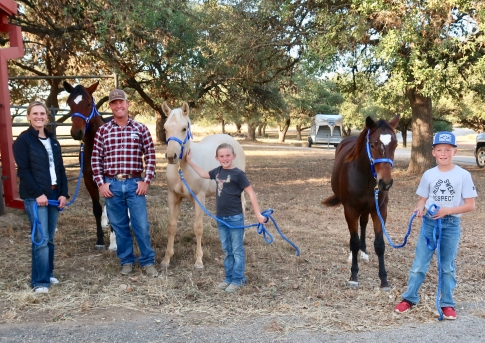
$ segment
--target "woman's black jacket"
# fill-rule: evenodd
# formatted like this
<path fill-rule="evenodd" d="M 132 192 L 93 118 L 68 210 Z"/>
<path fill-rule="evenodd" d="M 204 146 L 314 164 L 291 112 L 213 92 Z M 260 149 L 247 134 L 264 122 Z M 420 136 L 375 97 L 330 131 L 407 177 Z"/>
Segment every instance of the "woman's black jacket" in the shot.
<path fill-rule="evenodd" d="M 20 179 L 19 190 L 19 195 L 21 199 L 36 198 L 43 194 L 49 197 L 51 193 L 52 184 L 49 166 L 49 161 L 48 154 L 44 146 L 38 137 L 39 132 L 32 127 L 27 130 L 22 132 L 15 141 L 13 145 L 14 156 L 17 166 L 17 175 Z M 57 187 L 58 195 L 68 197 L 68 184 L 65 169 L 63 163 L 60 144 L 49 131 L 45 130 L 46 136 L 50 138 L 54 160 L 55 169 L 57 180 Z"/>

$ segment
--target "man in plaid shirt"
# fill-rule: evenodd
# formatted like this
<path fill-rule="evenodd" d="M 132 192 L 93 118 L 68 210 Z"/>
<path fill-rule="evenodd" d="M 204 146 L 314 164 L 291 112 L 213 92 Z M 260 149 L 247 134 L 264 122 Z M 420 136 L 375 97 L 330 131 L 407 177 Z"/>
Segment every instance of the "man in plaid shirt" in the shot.
<path fill-rule="evenodd" d="M 159 273 L 155 267 L 155 253 L 151 246 L 150 235 L 145 196 L 147 192 L 151 181 L 155 175 L 155 147 L 149 131 L 146 126 L 131 119 L 128 114 L 129 102 L 126 94 L 123 90 L 115 89 L 110 92 L 109 99 L 109 105 L 113 114 L 113 119 L 100 127 L 96 132 L 91 162 L 93 173 L 93 177 L 99 188 L 100 194 L 104 197 L 109 221 L 116 235 L 117 253 L 122 268 L 120 274 L 127 275 L 132 273 L 136 258 L 133 252 L 133 243 L 129 224 L 131 218 L 131 226 L 139 247 L 140 255 L 138 262 L 148 276 L 156 277 Z M 143 156 L 145 164 L 145 176 L 141 177 L 144 170 L 143 163 Z"/>

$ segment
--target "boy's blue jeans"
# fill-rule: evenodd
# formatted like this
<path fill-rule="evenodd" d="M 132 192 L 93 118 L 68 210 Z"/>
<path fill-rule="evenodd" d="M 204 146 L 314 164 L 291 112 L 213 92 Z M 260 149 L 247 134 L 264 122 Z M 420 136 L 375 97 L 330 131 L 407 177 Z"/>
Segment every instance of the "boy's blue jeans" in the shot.
<path fill-rule="evenodd" d="M 54 257 L 55 247 L 54 242 L 55 230 L 57 225 L 59 214 L 59 209 L 55 206 L 48 205 L 50 206 L 39 206 L 37 212 L 39 221 L 40 221 L 44 236 L 44 242 L 39 245 L 32 244 L 31 254 L 32 258 L 31 284 L 32 288 L 41 287 L 50 287 L 50 278 L 53 277 L 54 263 Z M 36 198 L 24 199 L 24 206 L 32 228 L 32 223 L 34 223 L 34 217 L 33 208 L 36 201 Z M 57 190 L 53 190 L 48 198 L 50 200 L 58 200 Z M 34 238 L 36 242 L 40 242 L 41 238 L 40 228 L 37 226 L 36 234 Z"/>
<path fill-rule="evenodd" d="M 245 267 L 244 233 L 244 228 L 238 229 L 233 229 L 218 221 L 218 230 L 223 250 L 225 253 L 224 265 L 225 273 L 225 277 L 224 282 L 231 284 L 235 284 L 240 286 L 246 283 L 246 279 L 244 275 Z M 217 218 L 222 220 L 229 225 L 235 227 L 244 226 L 244 214 L 237 214 L 239 215 L 227 216 L 218 216 Z"/>
<path fill-rule="evenodd" d="M 441 290 L 440 307 L 454 307 L 455 303 L 453 300 L 453 293 L 456 283 L 455 259 L 457 254 L 461 233 L 460 226 L 460 218 L 449 215 L 441 219 L 442 225 L 442 232 L 440 253 L 442 278 L 440 286 Z M 424 281 L 431 259 L 435 251 L 428 248 L 423 232 L 425 232 L 432 246 L 432 235 L 435 222 L 427 213 L 423 218 L 423 224 L 418 239 L 416 249 L 416 255 L 411 269 L 409 274 L 408 287 L 407 291 L 402 296 L 402 298 L 415 304 L 420 300 L 418 293 L 420 287 Z M 438 235 L 438 228 L 435 233 Z"/>
<path fill-rule="evenodd" d="M 132 230 L 137 241 L 140 253 L 138 261 L 141 267 L 155 264 L 155 253 L 151 246 L 150 229 L 146 205 L 146 199 L 144 195 L 137 195 L 136 192 L 138 186 L 137 182 L 142 180 L 142 178 L 131 178 L 123 181 L 119 181 L 115 178 L 111 178 L 104 176 L 104 182 L 110 184 L 109 189 L 113 193 L 113 197 L 105 199 L 108 218 L 113 229 L 116 235 L 117 253 L 121 265 L 129 264 L 133 265 L 136 260 L 133 249 Z M 128 217 L 128 208 L 130 213 L 130 217 Z M 130 229 L 130 219 L 131 221 L 131 231 Z"/>

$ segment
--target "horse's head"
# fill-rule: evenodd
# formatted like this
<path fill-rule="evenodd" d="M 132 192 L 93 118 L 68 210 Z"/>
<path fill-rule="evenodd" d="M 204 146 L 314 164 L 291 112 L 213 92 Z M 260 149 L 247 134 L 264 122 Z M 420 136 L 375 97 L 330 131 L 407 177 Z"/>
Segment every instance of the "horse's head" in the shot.
<path fill-rule="evenodd" d="M 86 88 L 81 85 L 78 85 L 74 87 L 66 81 L 63 82 L 64 88 L 70 94 L 67 100 L 67 104 L 69 105 L 72 122 L 71 133 L 72 138 L 76 140 L 83 140 L 87 125 L 97 111 L 95 107 L 92 94 L 97 88 L 100 82 L 97 82 Z"/>
<path fill-rule="evenodd" d="M 185 101 L 181 108 L 170 109 L 166 102 L 163 102 L 162 108 L 167 118 L 164 127 L 167 139 L 167 146 L 166 157 L 169 164 L 176 164 L 183 155 L 185 146 L 192 136 L 190 129 L 189 106 Z"/>
<path fill-rule="evenodd" d="M 399 121 L 400 116 L 396 115 L 393 119 L 388 122 L 382 119 L 376 122 L 372 118 L 368 117 L 366 119 L 366 128 L 363 133 L 366 131 L 366 149 L 369 160 L 371 170 L 376 179 L 379 190 L 383 191 L 387 191 L 391 188 L 393 181 L 391 171 L 394 161 L 394 153 L 397 146 L 397 140 L 395 132 L 395 129 Z"/>

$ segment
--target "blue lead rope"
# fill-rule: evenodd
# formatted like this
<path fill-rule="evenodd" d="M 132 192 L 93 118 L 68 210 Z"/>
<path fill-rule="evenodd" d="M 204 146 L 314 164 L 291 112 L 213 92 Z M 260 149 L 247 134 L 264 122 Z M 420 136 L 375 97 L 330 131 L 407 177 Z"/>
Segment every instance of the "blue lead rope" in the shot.
<path fill-rule="evenodd" d="M 262 234 L 265 241 L 270 244 L 274 241 L 274 237 L 267 230 L 264 225 L 260 223 L 252 224 L 245 226 L 232 226 L 228 224 L 222 220 L 213 215 L 206 209 L 193 192 L 188 185 L 184 177 L 181 169 L 179 169 L 179 173 L 182 181 L 190 193 L 199 205 L 209 217 L 210 217 L 221 223 L 222 223 L 230 228 L 237 229 L 246 228 L 257 227 L 257 233 Z M 274 211 L 271 208 L 260 213 L 266 218 L 265 224 L 270 218 L 276 229 L 282 238 L 290 244 L 296 251 L 296 256 L 300 256 L 300 251 L 297 245 L 287 238 L 281 231 L 276 221 L 272 216 Z"/>
<path fill-rule="evenodd" d="M 433 231 L 433 236 L 432 238 L 433 244 L 431 244 L 431 240 L 426 236 L 424 229 L 424 220 L 423 223 L 423 234 L 426 240 L 428 249 L 432 250 L 436 250 L 437 259 L 438 277 L 438 282 L 436 294 L 436 306 L 439 316 L 438 320 L 441 321 L 443 320 L 443 313 L 440 306 L 441 286 L 442 277 L 441 262 L 440 251 L 441 246 L 442 226 L 441 218 L 435 220 Z M 433 203 L 428 210 L 429 215 L 432 216 L 436 214 L 439 210 L 441 208 Z M 436 238 L 436 234 L 438 231 L 438 238 Z"/>
<path fill-rule="evenodd" d="M 375 203 L 378 216 L 381 223 L 382 228 L 383 232 L 389 243 L 393 248 L 401 248 L 403 247 L 407 244 L 407 240 L 411 232 L 412 227 L 412 223 L 415 217 L 416 217 L 416 212 L 415 214 L 414 212 L 409 221 L 407 233 L 406 233 L 402 244 L 398 245 L 395 245 L 392 241 L 386 230 L 384 221 L 382 217 L 379 209 L 378 200 L 378 189 L 375 189 L 374 195 L 375 199 Z"/>
<path fill-rule="evenodd" d="M 43 230 L 39 219 L 38 218 L 38 205 L 36 201 L 33 206 L 34 223 L 32 224 L 31 233 L 31 239 L 32 243 L 36 246 L 42 245 L 45 239 Z M 66 203 L 66 207 L 74 203 L 77 197 L 81 182 L 83 169 L 84 147 L 83 142 L 80 147 L 80 170 L 77 183 L 76 188 L 75 194 L 70 202 Z M 54 206 L 58 207 L 61 203 L 57 200 L 48 200 L 48 206 Z M 35 241 L 35 235 L 37 230 L 41 230 L 40 231 L 41 238 L 39 242 Z M 65 209 L 59 209 L 60 212 Z"/>

